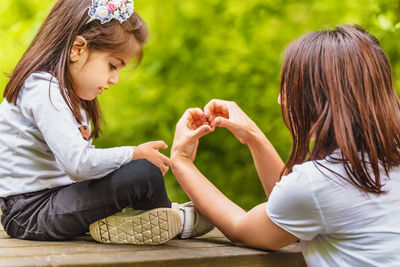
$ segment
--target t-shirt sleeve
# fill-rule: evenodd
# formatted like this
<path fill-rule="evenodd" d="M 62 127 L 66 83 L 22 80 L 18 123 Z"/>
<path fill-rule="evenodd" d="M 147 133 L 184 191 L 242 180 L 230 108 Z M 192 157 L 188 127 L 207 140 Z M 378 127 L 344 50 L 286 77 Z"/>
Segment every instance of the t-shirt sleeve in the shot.
<path fill-rule="evenodd" d="M 266 211 L 268 216 L 275 224 L 302 240 L 311 240 L 318 234 L 325 234 L 325 222 L 313 190 L 312 182 L 304 170 L 300 170 L 294 167 L 293 172 L 286 176 L 282 177 L 281 181 L 276 184 L 271 193 L 266 206 Z"/>
<path fill-rule="evenodd" d="M 97 149 L 89 142 L 83 139 L 75 120 L 67 104 L 61 94 L 58 84 L 53 82 L 50 84 L 48 80 L 44 79 L 39 75 L 35 74 L 28 79 L 24 86 L 24 93 L 20 103 L 24 113 L 32 119 L 32 123 L 40 130 L 43 140 L 51 151 L 60 167 L 66 172 L 71 179 L 78 181 L 101 178 L 113 171 L 117 169 L 122 165 L 128 163 L 133 157 L 133 147 L 118 147 L 103 149 Z"/>

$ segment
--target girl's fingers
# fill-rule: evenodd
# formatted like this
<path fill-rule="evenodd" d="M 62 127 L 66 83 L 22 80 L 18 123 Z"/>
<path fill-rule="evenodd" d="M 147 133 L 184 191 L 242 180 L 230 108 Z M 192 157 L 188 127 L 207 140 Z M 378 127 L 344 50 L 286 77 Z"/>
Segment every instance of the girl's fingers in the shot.
<path fill-rule="evenodd" d="M 169 168 L 169 167 L 164 165 L 160 167 L 161 173 L 162 171 L 163 176 L 168 172 Z"/>
<path fill-rule="evenodd" d="M 170 163 L 169 165 L 169 160 L 170 159 L 166 160 L 162 157 L 160 158 L 156 158 L 151 162 L 155 165 L 161 170 L 163 174 L 168 171 Z"/>
<path fill-rule="evenodd" d="M 167 149 L 168 147 L 168 145 L 163 141 L 152 141 L 151 144 L 152 142 L 152 146 L 153 148 L 158 150 L 159 149 Z"/>
<path fill-rule="evenodd" d="M 167 157 L 163 157 L 163 164 L 167 166 L 170 166 L 170 159 Z"/>
<path fill-rule="evenodd" d="M 162 163 L 163 164 L 167 165 L 168 167 L 170 164 L 170 159 L 168 157 L 161 153 L 157 151 L 158 155 L 159 156 Z"/>

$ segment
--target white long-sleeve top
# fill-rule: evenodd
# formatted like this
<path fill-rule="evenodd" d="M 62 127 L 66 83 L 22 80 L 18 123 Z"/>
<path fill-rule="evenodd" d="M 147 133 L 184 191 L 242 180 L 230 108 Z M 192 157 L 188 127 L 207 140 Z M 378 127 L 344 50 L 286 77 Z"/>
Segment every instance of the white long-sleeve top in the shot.
<path fill-rule="evenodd" d="M 101 178 L 132 160 L 133 154 L 133 148 L 128 146 L 103 149 L 97 149 L 92 145 L 91 140 L 85 140 L 79 128 L 86 127 L 90 130 L 90 124 L 86 115 L 83 111 L 84 120 L 79 125 L 62 96 L 57 80 L 48 73 L 33 73 L 26 81 L 20 91 L 16 106 L 4 99 L 0 106 L 0 197 L 37 191 L 44 189 L 70 184 L 79 181 Z"/>

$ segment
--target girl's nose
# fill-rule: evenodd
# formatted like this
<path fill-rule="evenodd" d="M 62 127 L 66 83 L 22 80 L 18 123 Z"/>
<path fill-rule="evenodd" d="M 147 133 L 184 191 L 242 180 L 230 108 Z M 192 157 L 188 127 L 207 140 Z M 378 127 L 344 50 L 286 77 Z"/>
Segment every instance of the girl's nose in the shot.
<path fill-rule="evenodd" d="M 109 83 L 112 84 L 117 84 L 119 79 L 119 74 L 113 74 L 109 79 Z"/>

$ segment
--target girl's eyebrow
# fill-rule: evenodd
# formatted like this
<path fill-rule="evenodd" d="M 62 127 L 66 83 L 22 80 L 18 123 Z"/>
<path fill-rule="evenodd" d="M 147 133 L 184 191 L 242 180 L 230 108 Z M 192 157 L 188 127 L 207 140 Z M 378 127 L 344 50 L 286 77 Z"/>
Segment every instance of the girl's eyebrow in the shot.
<path fill-rule="evenodd" d="M 123 66 L 124 66 L 127 64 L 123 61 L 125 60 L 120 59 L 122 58 L 116 57 L 116 59 L 120 61 Z"/>

